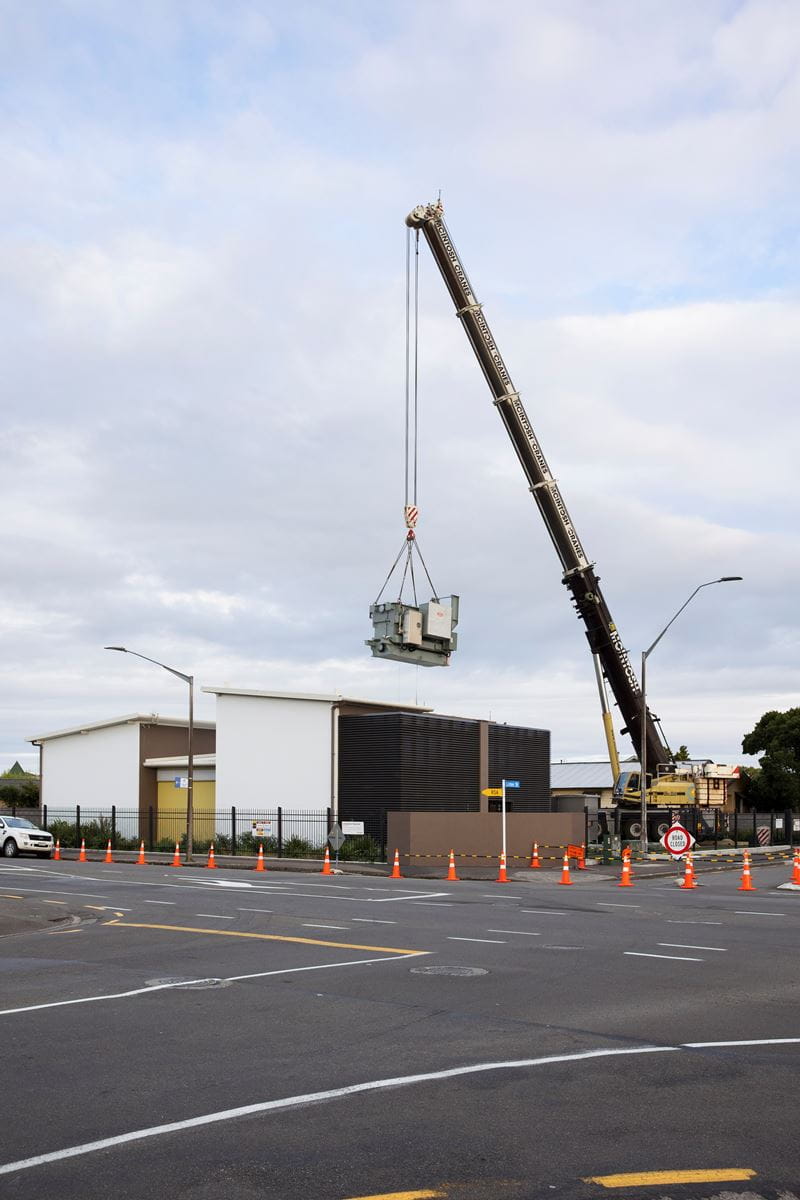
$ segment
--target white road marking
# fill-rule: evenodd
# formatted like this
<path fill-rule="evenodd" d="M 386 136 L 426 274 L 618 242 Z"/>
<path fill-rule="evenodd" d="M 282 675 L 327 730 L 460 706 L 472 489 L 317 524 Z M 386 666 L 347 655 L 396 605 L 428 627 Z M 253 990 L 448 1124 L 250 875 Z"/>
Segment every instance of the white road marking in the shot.
<path fill-rule="evenodd" d="M 489 944 L 506 944 L 505 941 L 497 939 L 488 939 L 465 937 L 449 936 L 446 940 L 454 940 L 468 942 L 475 942 Z"/>
<path fill-rule="evenodd" d="M 22 1007 L 0 1010 L 0 1017 L 82 1004 L 145 996 L 151 993 L 185 987 L 189 984 L 203 982 L 202 978 L 154 985 L 118 993 L 104 994 L 73 999 L 41 1003 Z M 374 958 L 280 969 L 227 977 L 221 982 L 236 982 L 287 974 L 396 961 L 406 961 L 412 956 L 405 954 Z M 428 952 L 420 951 L 415 956 L 427 956 Z M 79 930 L 63 930 L 58 932 L 82 932 Z"/>
<path fill-rule="evenodd" d="M 770 913 L 751 910 L 727 910 L 735 912 L 738 915 L 751 915 L 783 918 L 787 914 L 783 913 L 769 912 Z"/>
<path fill-rule="evenodd" d="M 583 950 L 586 948 L 582 946 L 557 945 L 553 944 L 543 944 L 542 948 L 558 950 Z"/>
<path fill-rule="evenodd" d="M 667 956 L 658 954 L 641 952 L 635 952 L 625 951 L 623 955 L 663 959 L 667 959 L 677 961 L 687 961 L 700 962 L 704 961 L 703 959 L 685 956 Z"/>
<path fill-rule="evenodd" d="M 453 906 L 453 904 L 448 902 L 433 902 L 419 901 L 417 906 L 425 906 L 444 907 Z"/>
<path fill-rule="evenodd" d="M 397 923 L 396 921 L 379 919 L 361 918 L 352 918 L 352 922 L 368 923 L 391 924 Z"/>
<path fill-rule="evenodd" d="M 569 915 L 568 913 L 556 910 L 519 910 L 520 912 L 541 915 Z"/>
<path fill-rule="evenodd" d="M 516 930 L 512 931 L 513 930 L 488 929 L 487 932 L 491 932 L 511 934 L 522 936 L 531 936 L 535 937 L 542 936 L 541 934 L 542 933 Z"/>
<path fill-rule="evenodd" d="M 21 887 L 15 884 L 14 887 L 17 892 L 25 892 L 34 894 L 53 894 L 74 897 L 108 899 L 110 898 L 106 896 L 92 893 L 85 893 L 61 889 L 31 888 Z"/>
<path fill-rule="evenodd" d="M 199 917 L 215 919 L 223 919 L 232 920 L 236 919 L 232 916 L 223 914 L 197 913 L 194 916 Z"/>
<path fill-rule="evenodd" d="M 711 947 L 707 946 L 667 943 L 656 943 L 660 946 L 668 948 L 678 948 L 702 950 L 718 952 L 727 952 L 727 948 Z"/>
<path fill-rule="evenodd" d="M 238 908 L 237 911 L 253 912 L 266 913 L 272 913 L 273 910 L 269 910 L 258 908 Z"/>
<path fill-rule="evenodd" d="M 440 897 L 444 897 L 453 893 L 448 892 L 438 893 L 429 893 L 411 893 L 406 895 L 396 896 L 389 896 L 379 900 L 371 900 L 365 901 L 371 903 L 380 903 L 408 901 L 413 901 L 418 900 L 420 903 L 436 899 Z"/>
<path fill-rule="evenodd" d="M 710 925 L 720 926 L 724 923 L 720 921 L 686 920 L 679 920 L 675 919 L 673 920 L 667 920 L 666 923 L 685 924 L 690 924 L 712 926 Z"/>
<path fill-rule="evenodd" d="M 303 927 L 315 929 L 326 929 L 345 930 L 349 927 L 329 924 L 307 923 L 302 923 Z"/>
<path fill-rule="evenodd" d="M 649 1046 L 595 1050 L 529 1059 L 482 1063 L 419 1074 L 374 1080 L 314 1093 L 309 1093 L 256 1103 L 133 1131 L 0 1165 L 0 1174 L 10 1174 L 50 1162 L 62 1161 L 133 1142 L 233 1120 L 241 1117 L 280 1111 L 369 1092 L 374 1092 L 492 1071 L 523 1069 L 610 1057 L 680 1052 L 684 1050 L 734 1046 L 800 1044 L 800 1037 L 729 1042 L 686 1043 L 672 1046 Z"/>
<path fill-rule="evenodd" d="M 618 907 L 633 908 L 637 909 L 641 908 L 641 905 L 623 903 L 621 902 L 597 902 L 597 906 L 605 906 Z"/>
<path fill-rule="evenodd" d="M 142 902 L 147 903 L 161 905 L 168 905 L 173 906 L 178 902 L 173 902 L 157 900 L 145 900 Z"/>
<path fill-rule="evenodd" d="M 490 894 L 481 894 L 482 898 L 510 900 L 512 899 L 517 900 L 521 899 L 524 897 L 509 894 L 504 892 L 499 893 L 495 892 Z"/>

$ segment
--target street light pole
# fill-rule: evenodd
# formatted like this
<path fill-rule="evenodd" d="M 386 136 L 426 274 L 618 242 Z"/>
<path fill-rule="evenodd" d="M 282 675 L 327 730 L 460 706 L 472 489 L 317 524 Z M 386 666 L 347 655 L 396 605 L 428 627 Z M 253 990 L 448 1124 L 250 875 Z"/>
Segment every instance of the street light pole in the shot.
<path fill-rule="evenodd" d="M 187 683 L 189 688 L 188 729 L 187 805 L 186 812 L 186 822 L 187 826 L 185 860 L 187 864 L 192 862 L 193 850 L 193 820 L 194 816 L 193 799 L 193 785 L 194 763 L 193 755 L 194 709 L 193 695 L 194 687 L 194 677 L 186 674 L 165 664 L 122 646 L 107 646 L 103 649 L 127 653 L 133 655 L 160 667 Z"/>
<path fill-rule="evenodd" d="M 742 577 L 736 576 L 726 576 L 698 585 L 648 648 L 642 652 L 641 661 L 641 718 L 640 741 L 640 804 L 641 826 L 641 856 L 646 857 L 648 852 L 646 784 L 647 776 L 647 712 L 646 689 L 646 661 L 669 628 L 702 588 L 724 582 L 741 581 Z"/>

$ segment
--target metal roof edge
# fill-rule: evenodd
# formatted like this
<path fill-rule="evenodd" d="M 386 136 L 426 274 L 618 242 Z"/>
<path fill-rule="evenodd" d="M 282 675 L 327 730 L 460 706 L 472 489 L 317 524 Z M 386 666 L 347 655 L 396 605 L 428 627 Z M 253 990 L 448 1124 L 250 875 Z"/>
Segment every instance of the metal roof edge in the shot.
<path fill-rule="evenodd" d="M 272 691 L 249 688 L 207 686 L 200 689 L 204 692 L 219 696 L 225 695 L 258 698 L 318 702 L 330 704 L 351 704 L 402 711 L 433 712 L 432 708 L 428 706 L 406 704 L 398 701 L 373 700 L 353 697 L 340 694 L 299 693 L 280 691 Z"/>
<path fill-rule="evenodd" d="M 98 730 L 123 725 L 133 725 L 152 724 L 183 727 L 188 727 L 188 717 L 164 717 L 156 713 L 145 714 L 135 713 L 100 721 L 86 723 L 72 727 L 27 737 L 25 740 L 33 744 L 39 744 L 45 741 L 78 734 L 86 734 Z M 193 724 L 195 729 L 216 729 L 216 721 L 195 720 Z"/>

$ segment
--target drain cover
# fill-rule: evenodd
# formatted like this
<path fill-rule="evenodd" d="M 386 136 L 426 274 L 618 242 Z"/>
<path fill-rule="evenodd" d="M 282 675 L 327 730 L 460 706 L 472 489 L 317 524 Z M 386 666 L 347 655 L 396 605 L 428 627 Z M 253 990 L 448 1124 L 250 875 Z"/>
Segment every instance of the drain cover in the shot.
<path fill-rule="evenodd" d="M 177 977 L 166 977 L 146 981 L 146 986 L 153 987 L 169 987 L 198 990 L 203 989 L 217 988 L 229 986 L 229 981 L 217 978 L 193 979 L 185 979 Z"/>
<path fill-rule="evenodd" d="M 485 975 L 489 973 L 486 969 L 464 966 L 428 966 L 424 967 L 411 968 L 409 973 L 432 976 L 442 976 L 469 977 Z"/>

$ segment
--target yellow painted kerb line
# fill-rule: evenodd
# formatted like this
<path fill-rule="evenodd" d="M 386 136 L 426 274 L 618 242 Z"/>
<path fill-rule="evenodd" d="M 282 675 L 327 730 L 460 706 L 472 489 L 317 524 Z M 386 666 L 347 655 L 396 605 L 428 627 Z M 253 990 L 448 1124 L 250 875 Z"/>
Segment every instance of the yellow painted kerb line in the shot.
<path fill-rule="evenodd" d="M 244 938 L 303 944 L 308 945 L 392 954 L 413 956 L 428 953 L 424 951 L 348 943 L 302 937 L 255 933 L 242 931 L 225 930 L 146 923 L 136 923 L 125 921 L 113 920 L 106 923 L 115 927 L 123 927 L 192 933 L 216 936 Z"/>
<path fill-rule="evenodd" d="M 742 1168 L 694 1169 L 627 1173 L 585 1178 L 583 1182 L 598 1184 L 606 1188 L 619 1188 L 637 1186 L 650 1186 L 674 1184 L 732 1182 L 752 1179 L 756 1174 L 754 1170 Z"/>

